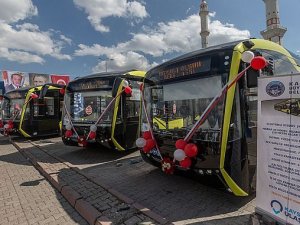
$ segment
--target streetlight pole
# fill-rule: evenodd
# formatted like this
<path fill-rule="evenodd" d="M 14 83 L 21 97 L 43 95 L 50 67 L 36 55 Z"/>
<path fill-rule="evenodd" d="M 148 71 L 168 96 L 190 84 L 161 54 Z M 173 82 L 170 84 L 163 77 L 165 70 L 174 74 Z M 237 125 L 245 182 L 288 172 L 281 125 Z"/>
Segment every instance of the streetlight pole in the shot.
<path fill-rule="evenodd" d="M 111 61 L 115 59 L 108 58 L 106 59 L 100 57 L 97 59 L 103 60 L 101 61 L 105 61 L 105 70 L 107 73 L 108 65 L 108 61 Z"/>

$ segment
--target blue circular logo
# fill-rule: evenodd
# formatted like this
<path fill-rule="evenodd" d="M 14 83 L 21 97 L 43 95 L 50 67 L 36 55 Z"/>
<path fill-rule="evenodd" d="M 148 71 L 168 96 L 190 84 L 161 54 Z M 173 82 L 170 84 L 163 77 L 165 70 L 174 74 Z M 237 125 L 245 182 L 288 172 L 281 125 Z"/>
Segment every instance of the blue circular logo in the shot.
<path fill-rule="evenodd" d="M 272 200 L 270 204 L 272 208 L 272 209 L 275 214 L 276 215 L 283 211 L 283 207 L 281 203 L 277 200 Z"/>
<path fill-rule="evenodd" d="M 266 87 L 266 92 L 268 95 L 273 97 L 277 97 L 283 94 L 285 90 L 285 87 L 283 83 L 279 81 L 273 81 L 269 83 Z"/>

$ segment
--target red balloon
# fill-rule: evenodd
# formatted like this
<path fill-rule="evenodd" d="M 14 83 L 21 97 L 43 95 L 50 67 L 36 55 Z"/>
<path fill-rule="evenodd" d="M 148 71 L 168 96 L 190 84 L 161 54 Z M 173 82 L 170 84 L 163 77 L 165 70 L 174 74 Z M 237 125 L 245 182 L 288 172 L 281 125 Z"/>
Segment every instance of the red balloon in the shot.
<path fill-rule="evenodd" d="M 183 150 L 187 144 L 187 142 L 182 139 L 178 139 L 175 144 L 176 149 L 182 149 Z"/>
<path fill-rule="evenodd" d="M 265 58 L 261 56 L 257 56 L 252 59 L 250 64 L 253 69 L 258 70 L 263 69 L 267 64 L 267 62 Z"/>
<path fill-rule="evenodd" d="M 127 94 L 131 94 L 132 92 L 132 91 L 131 87 L 127 86 L 124 88 L 124 92 Z"/>
<path fill-rule="evenodd" d="M 65 93 L 65 89 L 63 88 L 62 87 L 59 91 L 61 95 L 64 95 Z"/>
<path fill-rule="evenodd" d="M 30 96 L 32 99 L 37 99 L 38 97 L 38 95 L 34 93 L 31 93 Z"/>
<path fill-rule="evenodd" d="M 144 132 L 143 133 L 143 138 L 147 140 L 152 138 L 152 136 L 150 131 L 146 131 Z"/>
<path fill-rule="evenodd" d="M 186 145 L 184 149 L 184 151 L 186 155 L 186 156 L 191 157 L 195 157 L 198 153 L 198 149 L 196 145 L 192 143 L 190 143 Z"/>
<path fill-rule="evenodd" d="M 151 139 L 147 139 L 149 140 L 146 140 L 146 144 L 143 148 L 143 150 L 145 153 L 149 153 L 155 146 L 156 145 L 155 140 Z"/>
<path fill-rule="evenodd" d="M 187 169 L 190 168 L 190 167 L 192 163 L 191 159 L 188 157 L 186 157 L 186 158 L 179 162 L 180 166 Z"/>
<path fill-rule="evenodd" d="M 4 126 L 4 124 L 2 120 L 0 120 L 0 128 L 3 128 Z"/>
<path fill-rule="evenodd" d="M 95 139 L 96 137 L 96 132 L 91 131 L 89 135 L 89 139 Z"/>
<path fill-rule="evenodd" d="M 66 138 L 70 138 L 73 134 L 72 130 L 66 130 L 65 135 Z"/>

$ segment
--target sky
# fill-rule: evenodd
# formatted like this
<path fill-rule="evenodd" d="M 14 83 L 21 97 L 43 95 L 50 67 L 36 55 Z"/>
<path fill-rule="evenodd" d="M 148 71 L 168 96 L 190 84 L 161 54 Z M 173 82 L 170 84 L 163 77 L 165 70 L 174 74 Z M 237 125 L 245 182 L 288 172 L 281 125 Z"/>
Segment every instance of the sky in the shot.
<path fill-rule="evenodd" d="M 196 50 L 201 48 L 199 8 L 200 0 L 70 0 L 0 0 L 0 70 L 7 70 L 55 74 L 69 74 L 72 78 L 99 72 L 124 70 L 131 69 L 147 70 L 165 61 L 188 52 Z M 210 35 L 208 39 L 209 46 L 252 37 L 261 38 L 260 31 L 266 29 L 265 12 L 265 6 L 263 0 L 206 0 L 209 8 L 209 25 Z M 299 40 L 300 28 L 298 17 L 300 6 L 300 0 L 279 0 L 279 6 L 281 25 L 288 29 L 283 40 L 283 46 L 299 55 L 300 51 L 300 44 Z"/>

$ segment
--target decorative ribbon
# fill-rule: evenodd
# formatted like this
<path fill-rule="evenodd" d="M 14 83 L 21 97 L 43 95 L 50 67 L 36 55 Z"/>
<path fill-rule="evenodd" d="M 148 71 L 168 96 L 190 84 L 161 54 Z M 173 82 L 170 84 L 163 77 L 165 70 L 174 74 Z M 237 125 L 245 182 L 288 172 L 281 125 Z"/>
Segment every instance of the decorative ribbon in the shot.
<path fill-rule="evenodd" d="M 159 156 L 161 159 L 162 161 L 163 159 L 163 158 L 160 151 L 157 143 L 154 136 L 153 129 L 152 130 L 151 124 L 149 119 L 149 115 L 148 115 L 145 103 L 144 92 L 143 94 L 144 85 L 141 91 L 140 89 L 141 93 L 142 99 L 142 105 L 146 118 L 149 128 L 149 130 L 151 134 L 152 139 L 155 141 L 155 145 L 157 150 L 159 154 Z"/>
<path fill-rule="evenodd" d="M 105 109 L 101 114 L 97 120 L 94 124 L 95 126 L 101 121 L 103 117 L 111 107 L 112 105 L 115 101 L 125 90 L 124 88 L 123 90 L 114 97 L 109 103 Z M 90 130 L 86 139 L 87 141 L 89 137 L 91 132 Z"/>
<path fill-rule="evenodd" d="M 186 141 L 188 143 L 194 134 L 197 130 L 204 122 L 207 118 L 208 114 L 211 112 L 224 96 L 231 87 L 240 79 L 251 66 L 249 66 L 246 68 L 237 75 L 235 79 L 232 80 L 227 82 L 222 89 L 214 98 L 207 107 L 198 120 L 191 129 L 188 133 L 184 139 L 184 141 Z"/>

